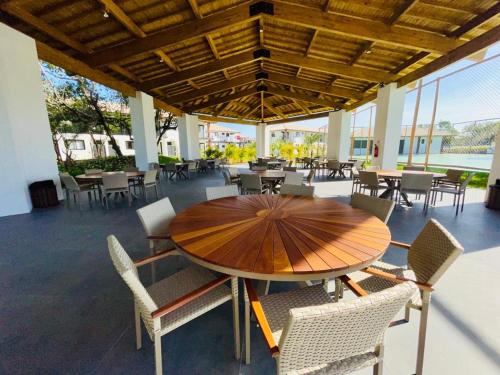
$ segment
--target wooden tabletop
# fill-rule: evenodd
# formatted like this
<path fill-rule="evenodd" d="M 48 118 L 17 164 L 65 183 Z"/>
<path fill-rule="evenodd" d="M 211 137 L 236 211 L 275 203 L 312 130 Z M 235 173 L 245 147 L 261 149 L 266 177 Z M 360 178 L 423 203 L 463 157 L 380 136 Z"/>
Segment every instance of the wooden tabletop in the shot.
<path fill-rule="evenodd" d="M 95 173 L 91 174 L 83 174 L 76 176 L 76 179 L 83 180 L 101 180 L 103 174 L 101 173 Z M 131 178 L 142 177 L 146 174 L 142 171 L 137 171 L 139 172 L 125 172 L 127 176 L 127 178 Z M 107 173 L 114 173 L 112 172 L 104 172 Z"/>
<path fill-rule="evenodd" d="M 378 176 L 382 178 L 399 179 L 401 179 L 403 173 L 414 174 L 424 174 L 422 175 L 432 174 L 434 179 L 438 179 L 446 177 L 446 174 L 434 172 L 419 171 L 403 170 L 376 170 Z"/>
<path fill-rule="evenodd" d="M 343 275 L 367 266 L 382 256 L 388 247 L 391 237 L 388 227 L 379 219 L 367 212 L 333 200 L 292 196 L 270 195 L 246 195 L 207 201 L 193 206 L 178 214 L 170 223 L 170 232 L 173 240 L 184 254 L 194 262 L 211 269 L 235 276 L 266 280 L 280 280 L 285 281 L 321 279 Z"/>

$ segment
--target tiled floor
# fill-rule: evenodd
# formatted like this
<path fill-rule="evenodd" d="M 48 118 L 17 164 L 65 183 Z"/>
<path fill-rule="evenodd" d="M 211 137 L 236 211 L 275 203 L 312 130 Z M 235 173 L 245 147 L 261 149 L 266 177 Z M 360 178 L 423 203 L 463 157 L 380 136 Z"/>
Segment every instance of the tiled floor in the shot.
<path fill-rule="evenodd" d="M 107 211 L 98 207 L 69 210 L 63 207 L 0 219 L 0 374 L 151 374 L 154 370 L 152 345 L 145 333 L 143 350 L 135 351 L 132 296 L 114 269 L 108 255 L 105 238 L 109 234 L 115 234 L 134 258 L 149 254 L 141 226 L 134 210 L 145 204 L 137 200 L 131 209 L 121 202 Z M 389 223 L 394 240 L 411 242 L 430 216 L 436 218 L 455 235 L 467 251 L 453 266 L 437 286 L 431 306 L 425 365 L 425 374 L 500 374 L 500 299 L 498 291 L 500 280 L 500 213 L 485 209 L 482 200 L 483 191 L 471 190 L 468 194 L 464 213 L 455 217 L 450 201 L 442 201 L 425 216 L 422 212 L 422 204 L 417 202 L 412 209 L 397 207 Z M 252 364 L 247 366 L 235 360 L 233 355 L 231 305 L 226 304 L 177 330 L 163 338 L 164 374 L 274 374 L 276 366 L 268 354 L 257 327 L 252 330 Z M 390 329 L 386 337 L 385 375 L 412 374 L 414 367 L 418 321 L 418 313 L 414 311 L 411 323 Z M 196 177 L 189 181 L 162 182 L 162 189 L 178 211 L 205 199 L 204 187 L 224 184 L 219 172 Z M 320 177 L 315 183 L 319 197 L 332 197 L 348 202 L 351 186 L 350 181 L 327 181 Z M 181 259 L 163 263 L 159 272 L 166 275 L 180 268 L 188 262 Z M 405 262 L 404 252 L 390 248 L 383 260 L 401 264 Z M 271 291 L 293 286 L 273 282 Z M 149 283 L 149 273 L 145 270 L 143 280 Z M 358 374 L 371 374 L 371 369 L 364 369 Z"/>

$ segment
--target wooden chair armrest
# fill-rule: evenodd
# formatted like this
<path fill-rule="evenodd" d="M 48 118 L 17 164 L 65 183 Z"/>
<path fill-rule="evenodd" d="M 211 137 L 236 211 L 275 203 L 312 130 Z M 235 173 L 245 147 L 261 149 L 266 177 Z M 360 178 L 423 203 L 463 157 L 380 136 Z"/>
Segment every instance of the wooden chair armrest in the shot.
<path fill-rule="evenodd" d="M 429 284 L 421 283 L 402 277 L 389 273 L 380 270 L 372 267 L 368 267 L 362 270 L 362 271 L 381 278 L 397 283 L 401 283 L 409 281 L 413 282 L 420 290 L 432 292 L 433 288 Z"/>
<path fill-rule="evenodd" d="M 269 324 L 265 315 L 261 304 L 250 280 L 248 279 L 244 279 L 245 284 L 249 300 L 256 319 L 261 330 L 265 341 L 272 357 L 277 357 L 279 354 L 279 349 L 275 341 L 270 328 Z"/>
<path fill-rule="evenodd" d="M 224 275 L 214 280 L 171 302 L 159 308 L 151 314 L 152 318 L 159 318 L 185 305 L 207 293 L 211 291 L 227 281 L 232 277 L 228 275 Z"/>
<path fill-rule="evenodd" d="M 367 296 L 369 294 L 362 287 L 348 276 L 344 275 L 345 276 L 340 276 L 340 280 L 356 295 L 359 297 Z"/>
<path fill-rule="evenodd" d="M 391 240 L 390 243 L 391 245 L 408 250 L 410 249 L 411 245 L 406 243 L 395 241 Z"/>
<path fill-rule="evenodd" d="M 177 252 L 175 248 L 171 249 L 162 250 L 157 252 L 153 255 L 140 259 L 134 261 L 134 264 L 138 267 L 145 265 L 164 258 L 168 256 L 177 255 Z"/>
<path fill-rule="evenodd" d="M 152 240 L 158 240 L 171 239 L 171 236 L 169 235 L 150 235 L 152 236 L 147 236 L 147 239 Z"/>

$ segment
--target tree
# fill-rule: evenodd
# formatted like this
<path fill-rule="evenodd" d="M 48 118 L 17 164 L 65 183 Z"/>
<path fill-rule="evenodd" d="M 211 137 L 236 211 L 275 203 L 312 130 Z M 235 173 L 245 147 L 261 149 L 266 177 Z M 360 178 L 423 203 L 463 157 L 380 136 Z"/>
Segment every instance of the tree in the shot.
<path fill-rule="evenodd" d="M 172 114 L 161 109 L 156 109 L 155 114 L 155 125 L 157 136 L 157 145 L 159 145 L 164 134 L 169 130 L 175 130 L 178 128 L 178 124 L 177 117 Z"/>
<path fill-rule="evenodd" d="M 321 141 L 321 134 L 319 133 L 312 133 L 305 136 L 304 141 L 305 148 L 310 152 L 310 156 L 312 159 L 313 155 L 313 145 Z"/>

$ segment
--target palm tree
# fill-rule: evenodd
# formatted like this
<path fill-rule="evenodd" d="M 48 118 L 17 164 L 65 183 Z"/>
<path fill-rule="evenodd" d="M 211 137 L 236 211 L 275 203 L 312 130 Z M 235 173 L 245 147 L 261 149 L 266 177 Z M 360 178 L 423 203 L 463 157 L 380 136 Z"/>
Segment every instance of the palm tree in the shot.
<path fill-rule="evenodd" d="M 311 159 L 313 156 L 313 145 L 321 140 L 321 134 L 319 133 L 313 133 L 306 135 L 304 139 L 304 145 L 305 143 L 307 149 L 310 150 L 310 155 Z"/>

